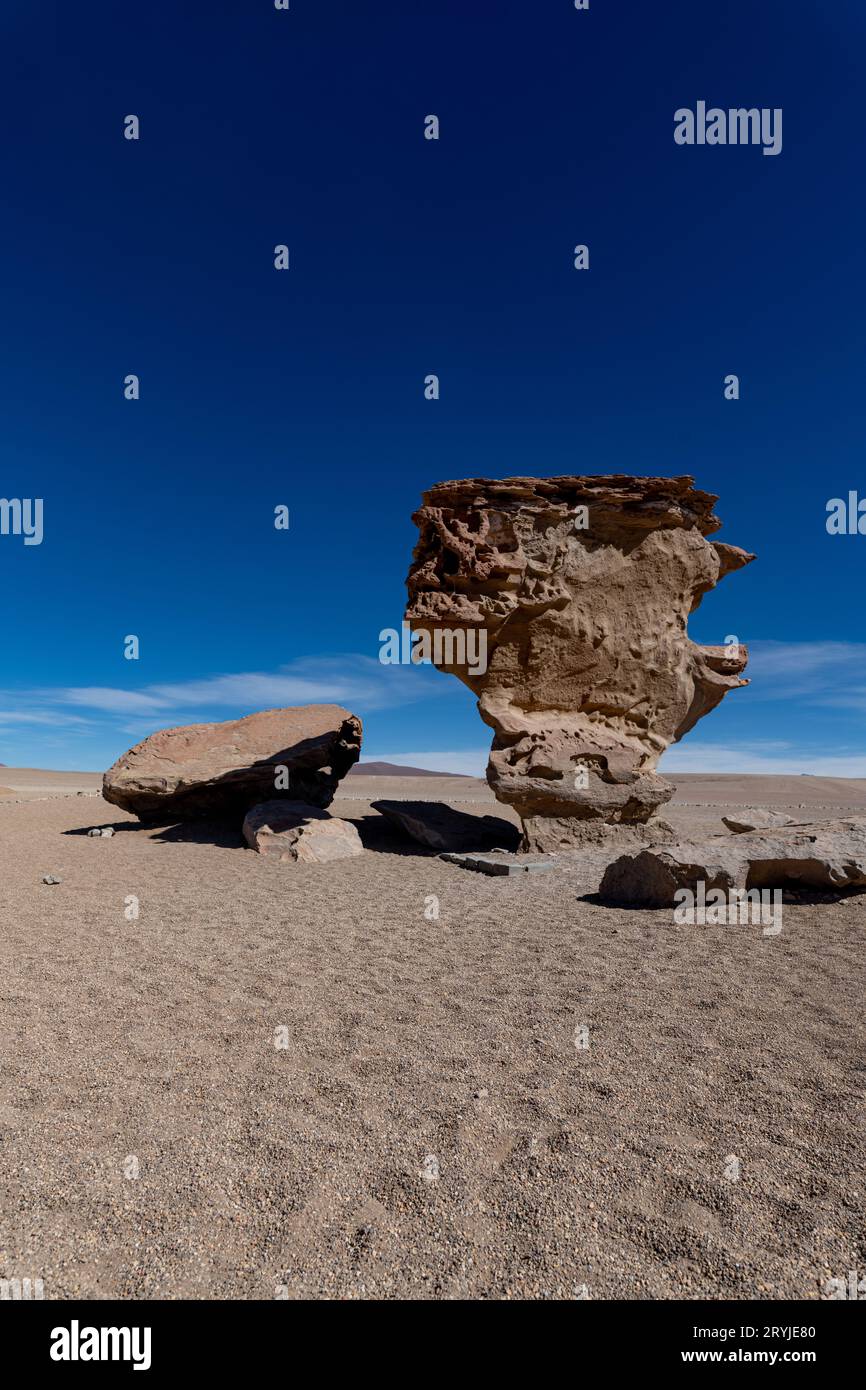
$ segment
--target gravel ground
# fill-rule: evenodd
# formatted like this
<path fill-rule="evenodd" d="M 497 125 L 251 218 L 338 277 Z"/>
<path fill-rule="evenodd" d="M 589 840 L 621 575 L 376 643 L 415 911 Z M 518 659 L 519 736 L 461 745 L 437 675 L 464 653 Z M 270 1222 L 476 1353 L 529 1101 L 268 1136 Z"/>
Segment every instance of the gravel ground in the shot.
<path fill-rule="evenodd" d="M 670 912 L 611 909 L 593 899 L 605 860 L 597 852 L 527 881 L 477 876 L 404 846 L 365 801 L 343 799 L 331 809 L 357 822 L 368 849 L 362 857 L 326 866 L 273 864 L 246 850 L 231 829 L 146 829 L 99 799 L 69 795 L 0 805 L 0 1016 L 4 1043 L 0 1079 L 0 1278 L 43 1278 L 46 1298 L 820 1298 L 825 1279 L 865 1267 L 863 1112 L 864 897 L 785 905 L 782 935 L 765 939 L 759 927 L 675 927 Z M 375 779 L 369 797 L 435 795 L 426 779 Z M 683 828 L 720 828 L 717 810 L 672 805 L 664 816 Z M 112 839 L 84 835 L 91 825 L 115 825 Z M 349 778 L 347 798 L 365 790 Z"/>

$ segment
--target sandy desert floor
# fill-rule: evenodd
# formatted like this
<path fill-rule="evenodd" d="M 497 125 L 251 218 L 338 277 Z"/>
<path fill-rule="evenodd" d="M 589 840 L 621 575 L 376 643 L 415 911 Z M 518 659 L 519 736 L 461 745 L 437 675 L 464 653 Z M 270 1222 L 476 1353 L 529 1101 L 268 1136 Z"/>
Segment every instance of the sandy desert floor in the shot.
<path fill-rule="evenodd" d="M 535 1298 L 818 1299 L 826 1279 L 864 1268 L 863 1018 L 866 896 L 785 905 L 782 935 L 767 939 L 758 927 L 675 927 L 671 912 L 610 909 L 593 898 L 604 863 L 590 853 L 549 874 L 521 881 L 470 874 L 398 839 L 368 803 L 379 797 L 445 799 L 465 811 L 503 815 L 485 785 L 471 779 L 347 778 L 331 811 L 357 822 L 367 848 L 362 857 L 323 867 L 272 863 L 245 849 L 233 828 L 146 828 L 93 795 L 98 776 L 0 769 L 0 1145 L 0 1278 L 43 1278 L 46 1298 Z M 684 830 L 717 828 L 725 805 L 780 805 L 807 819 L 866 812 L 866 783 L 821 778 L 682 777 L 665 818 Z M 114 838 L 87 838 L 92 825 L 114 825 Z"/>

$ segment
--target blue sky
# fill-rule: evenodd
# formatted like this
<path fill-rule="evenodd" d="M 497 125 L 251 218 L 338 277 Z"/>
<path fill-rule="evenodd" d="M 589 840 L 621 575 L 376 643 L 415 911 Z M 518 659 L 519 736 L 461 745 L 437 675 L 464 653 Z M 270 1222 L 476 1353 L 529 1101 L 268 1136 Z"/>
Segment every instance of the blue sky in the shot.
<path fill-rule="evenodd" d="M 469 691 L 439 672 L 380 666 L 378 632 L 400 623 L 421 491 L 448 477 L 611 472 L 690 474 L 720 497 L 721 536 L 759 556 L 707 597 L 689 627 L 695 640 L 717 644 L 733 633 L 752 648 L 751 687 L 733 694 L 664 760 L 664 768 L 866 773 L 866 636 L 862 615 L 866 536 L 828 536 L 826 501 L 866 487 L 864 461 L 863 79 L 866 26 L 862 5 L 735 0 L 725 6 L 597 1 L 581 13 L 565 0 L 436 0 L 436 4 L 295 0 L 286 14 L 266 0 L 34 6 L 15 0 L 0 16 L 3 171 L 0 498 L 44 498 L 43 544 L 0 535 L 0 762 L 98 770 L 152 729 L 291 703 L 336 699 L 365 719 L 365 755 L 480 772 L 490 743 Z M 784 149 L 676 146 L 674 111 L 697 103 L 783 108 Z M 572 269 L 574 244 L 590 246 L 590 271 Z M 291 270 L 274 271 L 273 247 L 290 246 Z M 441 400 L 424 400 L 426 374 L 440 375 Z M 123 399 L 126 374 L 140 376 L 141 400 Z M 140 660 L 124 660 L 124 636 L 140 636 Z M 741 399 L 725 401 L 723 379 L 738 373 Z M 439 142 L 422 138 L 428 113 L 442 122 Z M 273 529 L 275 505 L 291 509 L 288 532 Z M 142 122 L 138 142 L 122 138 L 128 113 Z"/>

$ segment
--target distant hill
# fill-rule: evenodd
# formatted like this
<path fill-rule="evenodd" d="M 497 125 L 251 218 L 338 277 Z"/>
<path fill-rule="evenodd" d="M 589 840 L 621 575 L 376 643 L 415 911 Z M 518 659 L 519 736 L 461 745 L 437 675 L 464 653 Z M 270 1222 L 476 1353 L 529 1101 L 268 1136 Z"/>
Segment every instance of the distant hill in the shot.
<path fill-rule="evenodd" d="M 393 764 L 386 761 L 367 761 L 354 765 L 347 776 L 379 776 L 396 777 L 400 776 L 415 777 L 456 777 L 463 778 L 464 774 L 438 772 L 414 767 Z"/>

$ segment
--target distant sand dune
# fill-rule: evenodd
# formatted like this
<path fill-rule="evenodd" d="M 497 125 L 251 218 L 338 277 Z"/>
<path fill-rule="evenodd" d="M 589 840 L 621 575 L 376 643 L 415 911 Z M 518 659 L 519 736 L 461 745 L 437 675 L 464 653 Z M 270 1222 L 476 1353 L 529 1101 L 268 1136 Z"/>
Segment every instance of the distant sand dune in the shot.
<path fill-rule="evenodd" d="M 406 766 L 379 760 L 362 761 L 353 766 L 347 775 L 351 777 L 366 776 L 383 776 L 440 777 L 464 777 L 465 774 L 436 772 L 411 766 Z"/>
<path fill-rule="evenodd" d="M 803 820 L 813 812 L 822 819 L 829 819 L 828 809 L 866 808 L 866 779 L 787 775 L 691 773 L 666 775 L 677 791 L 670 806 L 765 806 L 804 811 Z M 411 800 L 476 801 L 497 804 L 486 780 L 374 761 L 354 766 L 337 791 L 337 799 L 375 799 L 392 795 Z M 74 795 L 79 791 L 101 791 L 102 772 L 73 771 L 4 767 L 1 794 L 16 794 L 27 799 L 40 796 Z M 664 807 L 659 814 L 669 819 Z"/>
<path fill-rule="evenodd" d="M 28 768 L 3 767 L 3 785 L 6 790 L 25 799 L 33 799 L 44 796 L 74 795 L 79 791 L 92 791 L 101 790 L 103 774 L 95 772 L 70 772 Z"/>

